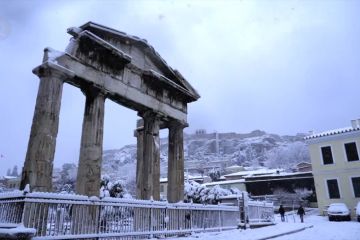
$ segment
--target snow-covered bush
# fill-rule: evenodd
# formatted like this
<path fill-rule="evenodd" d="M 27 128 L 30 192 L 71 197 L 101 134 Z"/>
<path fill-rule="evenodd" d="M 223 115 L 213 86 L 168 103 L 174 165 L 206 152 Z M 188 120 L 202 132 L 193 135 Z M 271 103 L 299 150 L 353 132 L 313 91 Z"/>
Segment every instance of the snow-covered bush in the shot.
<path fill-rule="evenodd" d="M 123 182 L 121 181 L 117 181 L 110 187 L 109 192 L 111 197 L 119 198 L 123 198 L 125 193 L 125 190 L 123 186 Z"/>
<path fill-rule="evenodd" d="M 209 177 L 210 177 L 212 181 L 216 181 L 220 179 L 221 175 L 219 169 L 212 169 L 209 173 Z"/>
<path fill-rule="evenodd" d="M 236 190 L 231 191 L 231 190 L 224 189 L 217 185 L 212 188 L 208 188 L 194 181 L 186 181 L 185 183 L 184 194 L 184 200 L 185 202 L 189 202 L 205 204 L 216 204 L 218 203 L 221 196 L 225 196 L 229 195 L 237 193 L 236 192 Z"/>
<path fill-rule="evenodd" d="M 69 194 L 74 194 L 74 186 L 71 184 L 65 184 L 61 187 L 60 192 L 60 193 Z"/>
<path fill-rule="evenodd" d="M 108 196 L 116 198 L 132 198 L 124 186 L 125 186 L 124 182 L 119 180 L 112 182 L 110 181 L 110 177 L 106 175 L 105 174 L 102 178 L 101 183 L 100 196 Z"/>

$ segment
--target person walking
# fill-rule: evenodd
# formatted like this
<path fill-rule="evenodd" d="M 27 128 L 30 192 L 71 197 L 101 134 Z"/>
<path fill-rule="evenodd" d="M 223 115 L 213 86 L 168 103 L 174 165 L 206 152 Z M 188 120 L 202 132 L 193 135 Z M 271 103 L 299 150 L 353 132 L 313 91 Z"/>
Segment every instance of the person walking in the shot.
<path fill-rule="evenodd" d="M 304 208 L 303 208 L 301 204 L 300 205 L 298 209 L 297 213 L 300 217 L 302 224 L 303 222 L 303 218 L 305 214 Z"/>
<path fill-rule="evenodd" d="M 285 213 L 285 208 L 284 210 L 283 205 L 280 205 L 279 209 L 279 213 L 281 217 L 281 221 L 284 222 L 285 220 L 285 215 L 284 217 Z"/>

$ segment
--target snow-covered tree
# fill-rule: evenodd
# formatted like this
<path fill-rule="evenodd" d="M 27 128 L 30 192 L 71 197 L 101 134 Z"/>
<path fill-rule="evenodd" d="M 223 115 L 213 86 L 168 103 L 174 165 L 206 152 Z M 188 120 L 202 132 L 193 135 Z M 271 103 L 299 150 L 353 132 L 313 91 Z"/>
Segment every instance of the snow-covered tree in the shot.
<path fill-rule="evenodd" d="M 10 167 L 7 171 L 7 175 L 6 173 L 7 176 L 11 176 L 11 170 Z"/>
<path fill-rule="evenodd" d="M 299 199 L 304 200 L 305 200 L 313 194 L 313 191 L 306 188 L 298 188 L 293 190 L 295 191 L 295 192 Z"/>
<path fill-rule="evenodd" d="M 5 187 L 1 182 L 0 184 L 0 192 L 4 192 L 5 191 Z"/>
<path fill-rule="evenodd" d="M 302 162 L 309 162 L 310 160 L 309 152 L 307 146 L 302 142 L 295 142 L 287 145 L 281 146 L 277 148 L 274 148 L 266 153 L 266 165 L 271 168 L 281 168 L 290 169 L 296 164 Z"/>
<path fill-rule="evenodd" d="M 220 171 L 219 169 L 212 169 L 211 171 L 210 169 L 209 176 L 210 177 L 212 181 L 217 181 L 219 180 L 221 176 Z"/>
<path fill-rule="evenodd" d="M 66 192 L 71 193 L 75 191 L 75 186 L 77 171 L 77 166 L 74 164 L 68 163 L 62 164 L 62 168 L 56 177 L 55 175 L 53 180 L 54 184 L 54 191 L 57 192 Z"/>
<path fill-rule="evenodd" d="M 136 179 L 135 177 L 133 178 L 128 178 L 126 182 L 125 180 L 124 186 L 128 194 L 132 196 L 136 196 Z"/>
<path fill-rule="evenodd" d="M 279 187 L 279 188 L 274 189 L 273 194 L 277 199 L 281 202 L 287 199 L 293 195 L 294 194 L 292 194 L 288 191 L 286 189 L 282 188 Z"/>

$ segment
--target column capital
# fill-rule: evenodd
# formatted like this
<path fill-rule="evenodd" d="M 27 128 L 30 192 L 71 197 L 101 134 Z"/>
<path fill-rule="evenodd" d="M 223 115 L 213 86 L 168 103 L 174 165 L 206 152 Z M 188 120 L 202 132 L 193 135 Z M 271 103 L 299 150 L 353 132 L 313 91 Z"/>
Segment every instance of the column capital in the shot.
<path fill-rule="evenodd" d="M 142 119 L 138 119 L 136 123 L 136 129 L 134 131 L 134 137 L 138 137 L 140 132 L 143 132 L 144 130 L 144 120 Z"/>
<path fill-rule="evenodd" d="M 106 97 L 106 93 L 103 90 L 92 85 L 88 85 L 90 86 L 83 86 L 82 85 L 81 90 L 86 97 L 95 98 L 99 96 Z"/>
<path fill-rule="evenodd" d="M 142 120 L 149 119 L 153 119 L 160 120 L 161 116 L 159 113 L 152 110 L 145 110 L 147 111 L 139 112 L 138 111 L 138 116 L 142 117 L 144 119 Z M 139 124 L 141 124 L 141 122 L 144 126 L 144 121 L 139 120 Z"/>
<path fill-rule="evenodd" d="M 171 129 L 178 128 L 183 129 L 189 126 L 189 124 L 188 123 L 173 119 L 174 120 L 171 120 L 167 121 L 167 125 L 169 129 Z"/>
<path fill-rule="evenodd" d="M 75 77 L 75 73 L 72 71 L 54 62 L 50 61 L 47 61 L 32 70 L 32 72 L 36 75 L 41 78 L 44 77 L 48 77 L 53 76 L 62 79 L 71 78 Z"/>

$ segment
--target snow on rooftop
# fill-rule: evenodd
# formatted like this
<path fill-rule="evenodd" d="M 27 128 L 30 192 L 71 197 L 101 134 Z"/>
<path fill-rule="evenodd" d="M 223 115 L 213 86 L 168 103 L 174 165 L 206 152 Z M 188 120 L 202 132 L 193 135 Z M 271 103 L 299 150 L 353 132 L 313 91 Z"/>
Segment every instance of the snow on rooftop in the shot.
<path fill-rule="evenodd" d="M 308 171 L 304 172 L 281 172 L 277 173 L 265 174 L 261 175 L 261 177 L 265 177 L 278 176 L 291 176 L 302 175 L 312 173 L 311 171 Z"/>
<path fill-rule="evenodd" d="M 184 178 L 186 179 L 184 180 L 191 180 L 198 179 L 202 179 L 205 177 L 198 175 L 199 176 L 187 175 L 185 174 Z M 168 178 L 166 177 L 162 178 L 160 178 L 160 182 L 163 183 L 168 182 Z"/>
<path fill-rule="evenodd" d="M 15 176 L 9 176 L 5 175 L 7 176 L 3 176 L 2 179 L 7 180 L 19 178 Z"/>
<path fill-rule="evenodd" d="M 346 128 L 342 128 L 330 130 L 318 133 L 315 133 L 310 135 L 306 137 L 304 137 L 304 140 L 307 140 L 317 138 L 328 136 L 337 135 L 337 134 L 341 134 L 349 132 L 360 131 L 360 128 L 358 127 L 355 128 L 351 127 L 344 127 Z"/>
<path fill-rule="evenodd" d="M 271 174 L 275 173 L 282 172 L 285 170 L 283 169 L 273 169 L 261 168 L 263 169 L 259 169 L 250 171 L 241 171 L 234 173 L 226 175 L 225 176 L 225 177 L 238 176 L 243 176 L 258 175 Z"/>
<path fill-rule="evenodd" d="M 231 165 L 230 167 L 226 167 L 230 169 L 232 168 L 236 168 L 243 167 L 238 165 L 234 164 L 236 165 Z"/>
<path fill-rule="evenodd" d="M 245 179 L 238 179 L 236 180 L 231 180 L 221 181 L 208 183 L 202 184 L 205 186 L 212 186 L 219 185 L 228 184 L 237 183 L 241 183 L 245 182 Z"/>

